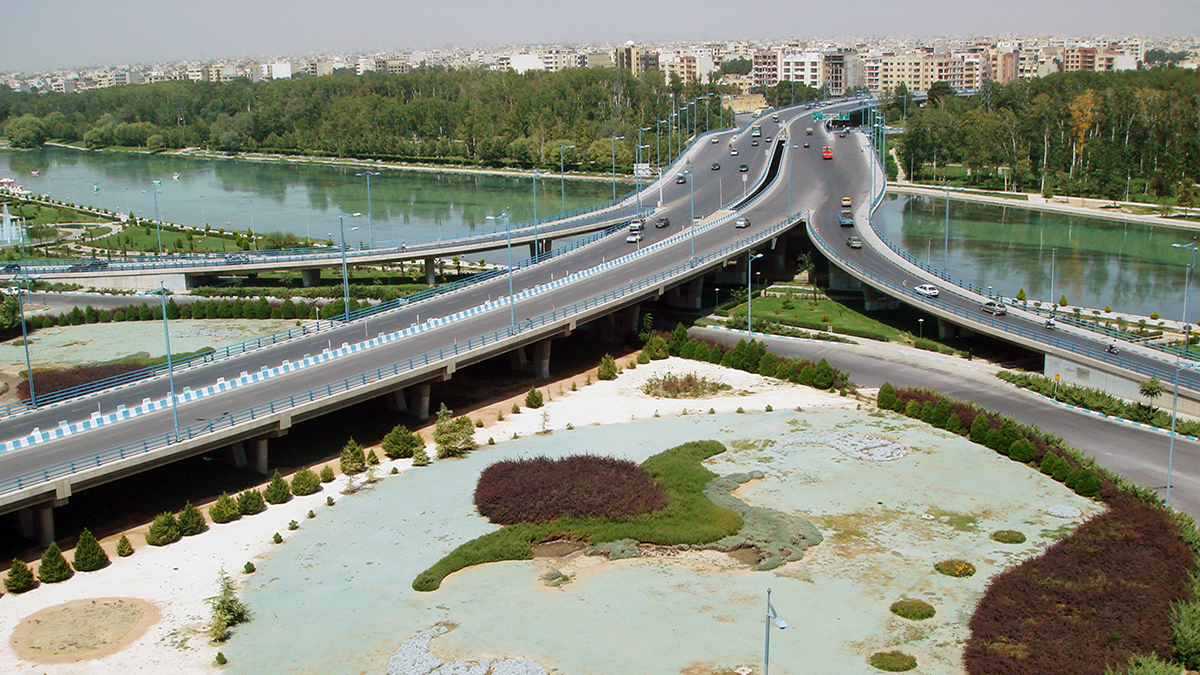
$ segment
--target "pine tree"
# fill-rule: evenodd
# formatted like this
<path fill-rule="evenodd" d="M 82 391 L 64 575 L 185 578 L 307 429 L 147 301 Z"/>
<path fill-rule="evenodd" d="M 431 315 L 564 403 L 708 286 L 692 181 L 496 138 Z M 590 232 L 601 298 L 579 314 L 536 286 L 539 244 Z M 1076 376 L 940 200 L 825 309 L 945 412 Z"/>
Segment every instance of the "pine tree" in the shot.
<path fill-rule="evenodd" d="M 672 332 L 670 340 L 668 342 L 668 350 L 671 355 L 679 356 L 683 356 L 682 351 L 688 340 L 686 327 L 682 323 L 678 323 Z"/>
<path fill-rule="evenodd" d="M 134 549 L 126 536 L 122 535 L 117 542 L 116 551 L 119 557 L 127 557 L 133 555 Z"/>
<path fill-rule="evenodd" d="M 380 464 L 380 460 L 374 450 L 373 448 L 372 450 L 368 451 L 366 458 L 366 462 L 368 466 L 376 466 Z"/>
<path fill-rule="evenodd" d="M 341 471 L 346 474 L 354 474 L 362 472 L 365 468 L 365 456 L 361 445 L 356 442 L 353 438 L 350 438 L 342 450 L 339 461 Z"/>
<path fill-rule="evenodd" d="M 308 467 L 303 468 L 294 475 L 291 484 L 291 492 L 298 496 L 305 496 L 313 494 L 320 490 L 320 480 L 315 472 Z"/>
<path fill-rule="evenodd" d="M 34 574 L 27 564 L 18 559 L 14 559 L 11 566 L 8 574 L 4 581 L 4 587 L 9 593 L 18 594 L 29 590 L 33 588 L 35 584 Z"/>
<path fill-rule="evenodd" d="M 443 402 L 438 411 L 433 436 L 438 458 L 459 457 L 463 456 L 466 452 L 475 448 L 475 444 L 473 439 L 474 429 L 469 419 L 465 417 L 453 418 L 451 410 Z"/>
<path fill-rule="evenodd" d="M 892 384 L 885 382 L 880 388 L 877 397 L 877 406 L 882 409 L 891 410 L 895 404 L 896 396 L 896 390 Z"/>
<path fill-rule="evenodd" d="M 146 536 L 146 544 L 153 546 L 163 546 L 178 541 L 181 537 L 179 525 L 174 515 L 168 512 L 163 512 L 158 515 L 152 523 Z"/>
<path fill-rule="evenodd" d="M 422 467 L 430 465 L 430 459 L 423 445 L 413 451 L 413 455 L 412 458 L 414 467 Z"/>
<path fill-rule="evenodd" d="M 227 493 L 223 493 L 209 510 L 209 516 L 214 523 L 221 524 L 231 522 L 241 517 L 236 502 Z"/>
<path fill-rule="evenodd" d="M 321 483 L 329 483 L 333 481 L 335 477 L 332 468 L 326 464 L 322 469 L 319 475 Z"/>
<path fill-rule="evenodd" d="M 94 571 L 109 565 L 110 559 L 89 529 L 85 528 L 80 535 L 73 556 L 73 566 L 77 571 L 86 572 Z"/>
<path fill-rule="evenodd" d="M 986 415 L 982 413 L 978 413 L 970 425 L 969 437 L 972 442 L 983 444 L 987 439 L 987 435 L 991 428 Z"/>
<path fill-rule="evenodd" d="M 189 501 L 181 511 L 178 516 L 178 524 L 181 535 L 186 536 L 192 536 L 204 532 L 207 528 L 207 524 L 203 515 L 199 509 L 193 505 Z"/>
<path fill-rule="evenodd" d="M 527 408 L 536 409 L 541 407 L 544 403 L 542 392 L 535 387 L 531 387 L 525 397 L 525 405 Z"/>
<path fill-rule="evenodd" d="M 392 459 L 412 457 L 414 450 L 418 447 L 424 448 L 424 441 L 404 425 L 397 425 L 385 435 L 382 441 L 382 448 L 386 456 Z"/>
<path fill-rule="evenodd" d="M 281 476 L 277 470 L 263 492 L 263 496 L 266 501 L 271 504 L 279 504 L 286 503 L 291 497 L 291 491 L 289 485 Z"/>
<path fill-rule="evenodd" d="M 55 583 L 67 580 L 73 576 L 74 571 L 66 560 L 57 544 L 52 542 L 42 555 L 38 570 L 38 580 L 45 583 Z"/>
<path fill-rule="evenodd" d="M 602 358 L 598 367 L 597 378 L 601 380 L 615 380 L 617 376 L 617 368 L 615 360 L 611 354 L 606 353 Z"/>
<path fill-rule="evenodd" d="M 237 506 L 238 512 L 242 515 L 253 515 L 262 512 L 266 507 L 262 494 L 256 489 L 249 489 L 238 495 L 237 502 Z"/>

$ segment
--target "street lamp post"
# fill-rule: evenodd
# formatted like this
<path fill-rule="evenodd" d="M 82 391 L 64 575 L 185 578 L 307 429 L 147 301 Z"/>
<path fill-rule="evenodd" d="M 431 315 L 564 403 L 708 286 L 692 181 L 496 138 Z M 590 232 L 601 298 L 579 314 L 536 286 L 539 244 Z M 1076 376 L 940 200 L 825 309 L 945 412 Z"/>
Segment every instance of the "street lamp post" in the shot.
<path fill-rule="evenodd" d="M 371 197 L 370 180 L 372 176 L 381 175 L 377 172 L 368 171 L 355 174 L 359 177 L 366 177 L 368 206 L 368 220 L 369 240 L 371 248 L 374 248 L 373 231 L 373 223 Z"/>
<path fill-rule="evenodd" d="M 1169 446 L 1165 504 L 1170 507 L 1170 493 L 1173 474 L 1173 453 L 1176 435 L 1176 429 L 1179 385 L 1180 367 L 1180 353 L 1176 352 L 1176 356 L 1171 431 Z M 1190 328 L 1187 324 L 1187 318 L 1190 288 L 1197 248 L 1197 243 L 1195 239 L 1187 244 L 1171 244 L 1176 248 L 1191 249 L 1191 256 L 1189 264 L 1185 272 L 1185 294 L 1182 320 L 1185 331 L 1184 350 L 1190 349 Z"/>
<path fill-rule="evenodd" d="M 691 213 L 691 218 L 689 227 L 691 248 L 691 260 L 694 263 L 696 257 L 695 250 L 695 236 L 696 224 L 694 204 L 694 173 L 689 169 L 684 171 L 680 175 L 686 176 L 689 187 L 689 197 Z"/>
<path fill-rule="evenodd" d="M 923 339 L 923 325 L 924 321 L 923 317 L 918 319 L 919 327 L 919 337 Z"/>
<path fill-rule="evenodd" d="M 752 293 L 753 293 L 751 272 L 752 266 L 752 262 L 757 259 L 763 257 L 763 254 L 754 254 L 752 250 L 748 254 L 747 281 L 748 292 L 747 305 L 747 318 L 748 316 L 747 327 L 751 339 L 753 338 L 752 317 Z"/>
<path fill-rule="evenodd" d="M 161 222 L 157 197 L 161 184 L 161 180 L 156 179 L 152 181 L 153 187 L 151 191 L 153 195 L 155 207 L 156 234 L 157 240 L 157 251 L 159 256 L 162 255 L 161 232 Z M 147 191 L 142 190 L 143 194 Z"/>
<path fill-rule="evenodd" d="M 656 120 L 656 167 L 661 167 L 661 146 L 660 125 L 667 122 L 667 120 Z"/>
<path fill-rule="evenodd" d="M 28 287 L 27 282 L 27 277 L 23 276 L 16 276 L 19 284 L 17 292 L 18 302 L 18 318 L 21 324 L 22 334 L 26 364 L 27 379 L 29 388 L 31 407 L 36 408 L 37 404 L 29 350 L 29 342 L 23 306 L 23 294 Z"/>
<path fill-rule="evenodd" d="M 164 284 L 160 280 L 160 288 L 158 294 L 160 298 L 161 310 L 163 319 L 164 337 L 169 378 L 169 383 L 170 395 L 174 426 L 175 443 L 179 443 L 179 426 L 177 410 L 177 403 L 173 375 L 173 360 L 169 340 L 169 328 L 167 312 L 166 297 L 167 292 Z"/>
<path fill-rule="evenodd" d="M 345 231 L 344 226 L 344 217 L 357 217 L 362 215 L 359 211 L 354 213 L 339 213 L 339 228 L 341 243 L 341 261 L 343 285 L 344 317 L 345 322 L 349 322 L 349 306 L 348 273 L 346 255 Z M 353 231 L 358 228 L 352 228 Z"/>
<path fill-rule="evenodd" d="M 641 202 L 640 183 L 636 182 L 638 177 L 638 171 L 635 166 L 635 189 L 637 196 L 638 209 L 640 214 L 641 208 Z M 643 145 L 638 144 L 639 154 L 642 149 L 647 149 L 651 146 L 649 144 Z M 639 156 L 639 164 L 641 164 Z"/>
<path fill-rule="evenodd" d="M 949 226 L 950 204 L 949 192 L 950 188 L 948 182 L 945 186 L 946 197 L 945 195 L 945 205 L 946 211 L 944 233 L 944 256 L 943 269 L 948 272 L 948 240 Z"/>
<path fill-rule="evenodd" d="M 514 290 L 511 230 L 511 219 L 506 219 L 506 233 L 508 264 L 507 264 L 509 292 L 508 297 L 510 309 L 510 321 L 509 332 L 511 336 L 515 323 Z"/>
<path fill-rule="evenodd" d="M 615 160 L 615 140 L 623 140 L 626 138 L 623 136 L 612 136 L 611 139 L 612 167 L 612 191 L 614 203 L 616 199 L 616 183 Z"/>
<path fill-rule="evenodd" d="M 1056 251 L 1056 247 L 1052 247 L 1052 262 L 1050 275 L 1051 277 L 1051 291 L 1050 295 L 1051 305 L 1051 313 L 1053 313 L 1053 309 L 1057 306 L 1057 300 L 1053 297 L 1055 294 L 1055 271 Z"/>
<path fill-rule="evenodd" d="M 565 149 L 573 149 L 577 146 L 571 145 L 560 145 L 560 190 L 562 202 L 561 203 L 561 212 L 566 213 L 565 204 L 565 174 L 564 153 Z"/>
<path fill-rule="evenodd" d="M 788 627 L 785 621 L 778 615 L 771 602 L 771 589 L 767 588 L 767 609 L 765 619 L 765 627 L 766 631 L 765 635 L 764 658 L 764 675 L 769 675 L 769 665 L 770 633 L 772 624 L 782 630 Z"/>

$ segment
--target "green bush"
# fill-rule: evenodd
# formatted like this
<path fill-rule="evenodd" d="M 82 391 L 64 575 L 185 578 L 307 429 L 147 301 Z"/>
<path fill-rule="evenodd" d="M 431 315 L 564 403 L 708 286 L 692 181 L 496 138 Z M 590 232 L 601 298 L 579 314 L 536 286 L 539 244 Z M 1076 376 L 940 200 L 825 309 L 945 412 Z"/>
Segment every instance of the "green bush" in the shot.
<path fill-rule="evenodd" d="M 935 563 L 934 567 L 936 571 L 945 575 L 954 577 L 963 578 L 972 576 L 976 571 L 975 566 L 968 562 L 960 559 L 950 559 Z"/>
<path fill-rule="evenodd" d="M 474 427 L 466 416 L 454 418 L 453 413 L 443 402 L 438 411 L 433 434 L 433 438 L 439 459 L 464 456 L 467 451 L 474 450 L 476 446 L 474 440 Z"/>
<path fill-rule="evenodd" d="M 168 512 L 164 512 L 156 516 L 149 529 L 146 536 L 146 544 L 153 546 L 163 546 L 178 541 L 181 537 L 178 521 L 174 515 Z"/>
<path fill-rule="evenodd" d="M 227 665 L 228 661 L 223 652 L 218 651 L 216 655 L 214 660 L 216 665 Z"/>
<path fill-rule="evenodd" d="M 904 412 L 905 415 L 911 418 L 919 418 L 921 409 L 921 405 L 915 400 L 909 400 L 906 405 Z"/>
<path fill-rule="evenodd" d="M 617 366 L 615 360 L 611 354 L 606 353 L 602 358 L 599 365 L 597 375 L 598 379 L 603 380 L 615 380 L 617 376 Z"/>
<path fill-rule="evenodd" d="M 412 458 L 412 465 L 415 467 L 422 467 L 430 465 L 430 459 L 423 445 L 414 450 Z"/>
<path fill-rule="evenodd" d="M 123 557 L 127 557 L 133 554 L 134 550 L 126 535 L 122 535 L 117 542 L 116 551 L 118 556 Z"/>
<path fill-rule="evenodd" d="M 288 524 L 288 530 L 293 531 L 298 529 L 300 524 L 295 520 L 291 520 Z"/>
<path fill-rule="evenodd" d="M 237 503 L 227 493 L 223 493 L 209 509 L 209 518 L 215 523 L 222 524 L 231 522 L 241 517 Z"/>
<path fill-rule="evenodd" d="M 669 357 L 669 346 L 667 341 L 661 336 L 655 335 L 648 340 L 644 346 L 643 350 L 651 360 L 660 360 Z"/>
<path fill-rule="evenodd" d="M 206 530 L 206 522 L 203 515 L 199 509 L 193 505 L 189 501 L 181 511 L 178 516 L 178 525 L 181 536 L 191 536 L 202 533 Z"/>
<path fill-rule="evenodd" d="M 1188 669 L 1195 670 L 1200 669 L 1200 598 L 1178 603 L 1172 607 L 1172 636 L 1179 658 Z"/>
<path fill-rule="evenodd" d="M 902 672 L 911 670 L 917 667 L 917 662 L 915 658 L 902 652 L 896 651 L 874 653 L 868 660 L 870 665 L 877 669 L 889 672 Z"/>
<path fill-rule="evenodd" d="M 270 504 L 282 504 L 287 502 L 291 497 L 291 491 L 287 481 L 285 481 L 277 470 L 274 474 L 271 480 L 263 491 L 263 496 L 266 502 Z"/>
<path fill-rule="evenodd" d="M 27 564 L 18 559 L 14 559 L 7 575 L 4 581 L 4 587 L 10 593 L 17 594 L 22 593 L 31 589 L 35 586 L 35 579 L 32 571 Z"/>
<path fill-rule="evenodd" d="M 644 365 L 648 364 L 651 360 L 649 353 L 644 349 L 639 352 L 634 361 L 629 364 L 630 369 L 634 368 L 636 364 Z"/>
<path fill-rule="evenodd" d="M 368 466 L 377 466 L 380 464 L 380 460 L 373 449 L 368 452 L 366 458 L 366 462 Z"/>
<path fill-rule="evenodd" d="M 1094 471 L 1087 469 L 1080 469 L 1076 479 L 1075 483 L 1072 487 L 1078 495 L 1085 497 L 1093 497 L 1099 494 L 1102 483 L 1100 476 Z"/>
<path fill-rule="evenodd" d="M 1012 460 L 1024 463 L 1030 462 L 1033 458 L 1036 448 L 1032 442 L 1025 438 L 1020 438 L 1012 442 L 1007 453 Z"/>
<path fill-rule="evenodd" d="M 342 472 L 349 475 L 360 473 L 365 470 L 366 460 L 362 446 L 351 437 L 342 449 L 339 459 L 339 465 Z"/>
<path fill-rule="evenodd" d="M 209 626 L 208 634 L 211 639 L 218 641 L 224 641 L 228 636 L 230 627 L 250 620 L 250 614 L 246 606 L 236 596 L 232 581 L 222 569 L 218 576 L 218 594 L 206 600 L 209 604 L 212 612 L 212 616 Z"/>
<path fill-rule="evenodd" d="M 37 573 L 39 581 L 45 583 L 57 583 L 73 577 L 74 571 L 63 555 L 57 543 L 52 542 L 42 555 Z"/>
<path fill-rule="evenodd" d="M 543 394 L 535 387 L 531 387 L 525 397 L 525 407 L 535 409 L 542 407 L 543 403 Z"/>
<path fill-rule="evenodd" d="M 1180 675 L 1181 671 L 1180 667 L 1159 659 L 1155 653 L 1148 656 L 1140 655 L 1130 655 L 1125 664 L 1115 669 L 1110 666 L 1106 667 L 1103 675 Z"/>
<path fill-rule="evenodd" d="M 894 602 L 890 607 L 890 611 L 894 614 L 910 620 L 922 620 L 930 618 L 936 614 L 936 610 L 928 603 L 924 601 L 916 599 L 904 599 Z"/>
<path fill-rule="evenodd" d="M 278 544 L 282 543 L 283 540 L 281 535 L 277 532 L 273 534 L 272 539 L 273 543 Z"/>
<path fill-rule="evenodd" d="M 413 456 L 413 452 L 419 447 L 424 448 L 424 442 L 421 437 L 413 432 L 407 427 L 403 425 L 397 425 L 386 434 L 382 441 L 382 448 L 386 456 L 392 459 L 409 458 Z"/>
<path fill-rule="evenodd" d="M 110 561 L 108 556 L 89 529 L 85 528 L 80 535 L 73 556 L 73 566 L 77 571 L 88 572 L 100 569 L 108 565 Z"/>
<path fill-rule="evenodd" d="M 321 483 L 329 483 L 333 481 L 335 477 L 332 468 L 326 464 L 322 469 L 319 475 Z"/>
<path fill-rule="evenodd" d="M 990 535 L 992 539 L 1000 543 L 1013 544 L 1021 544 L 1026 542 L 1026 536 L 1022 532 L 1014 530 L 999 530 L 994 532 Z"/>
<path fill-rule="evenodd" d="M 290 487 L 293 494 L 297 496 L 305 496 L 314 494 L 320 490 L 320 479 L 310 468 L 306 467 L 301 469 L 293 476 Z"/>
<path fill-rule="evenodd" d="M 255 565 L 251 562 L 246 562 L 243 568 L 243 573 L 247 574 L 255 573 L 256 569 Z"/>
<path fill-rule="evenodd" d="M 242 515 L 253 515 L 262 512 L 267 507 L 261 492 L 256 489 L 250 489 L 241 493 L 237 498 L 237 506 L 238 512 Z"/>
<path fill-rule="evenodd" d="M 970 426 L 969 437 L 972 442 L 986 445 L 987 435 L 991 430 L 986 414 L 980 413 L 975 416 Z"/>

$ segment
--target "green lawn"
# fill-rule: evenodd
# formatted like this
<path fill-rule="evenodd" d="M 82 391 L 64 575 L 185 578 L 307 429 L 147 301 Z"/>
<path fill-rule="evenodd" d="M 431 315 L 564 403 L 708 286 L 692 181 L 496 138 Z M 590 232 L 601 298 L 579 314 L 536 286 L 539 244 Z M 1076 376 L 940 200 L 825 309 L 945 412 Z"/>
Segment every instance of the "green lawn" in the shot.
<path fill-rule="evenodd" d="M 226 238 L 193 233 L 190 241 L 184 233 L 163 230 L 161 234 L 163 250 L 186 253 L 231 252 L 240 250 L 233 240 Z M 90 242 L 92 246 L 111 249 L 115 252 L 126 250 L 133 252 L 157 252 L 157 235 L 155 227 L 149 227 L 149 234 L 145 225 L 125 229 L 120 232 Z"/>
<path fill-rule="evenodd" d="M 27 225 L 40 225 L 64 223 L 90 223 L 111 222 L 111 218 L 101 217 L 75 210 L 68 207 L 27 202 L 14 206 L 13 200 L 1 200 L 8 203 L 10 213 L 24 219 Z"/>

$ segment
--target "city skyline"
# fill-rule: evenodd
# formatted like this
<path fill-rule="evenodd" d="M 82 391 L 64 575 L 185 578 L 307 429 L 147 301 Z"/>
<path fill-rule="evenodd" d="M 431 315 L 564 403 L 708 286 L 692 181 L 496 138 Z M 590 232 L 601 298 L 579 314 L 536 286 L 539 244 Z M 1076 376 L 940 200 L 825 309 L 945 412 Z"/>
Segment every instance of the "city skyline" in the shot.
<path fill-rule="evenodd" d="M 10 24 L 24 29 L 7 33 L 0 43 L 0 72 L 88 67 L 114 64 L 252 58 L 319 53 L 344 53 L 457 48 L 489 48 L 518 44 L 610 44 L 631 40 L 647 43 L 702 41 L 731 41 L 991 35 L 1124 35 L 1181 36 L 1200 23 L 1200 2 L 1168 0 L 1141 3 L 1131 14 L 1128 4 L 1104 0 L 1076 0 L 1051 4 L 1035 2 L 950 2 L 946 0 L 872 0 L 836 8 L 820 3 L 764 2 L 747 11 L 730 12 L 728 3 L 667 1 L 648 6 L 624 2 L 517 0 L 506 1 L 464 0 L 436 3 L 423 0 L 396 2 L 236 2 L 221 0 L 199 3 L 116 2 L 110 3 L 8 1 L 0 5 Z"/>

